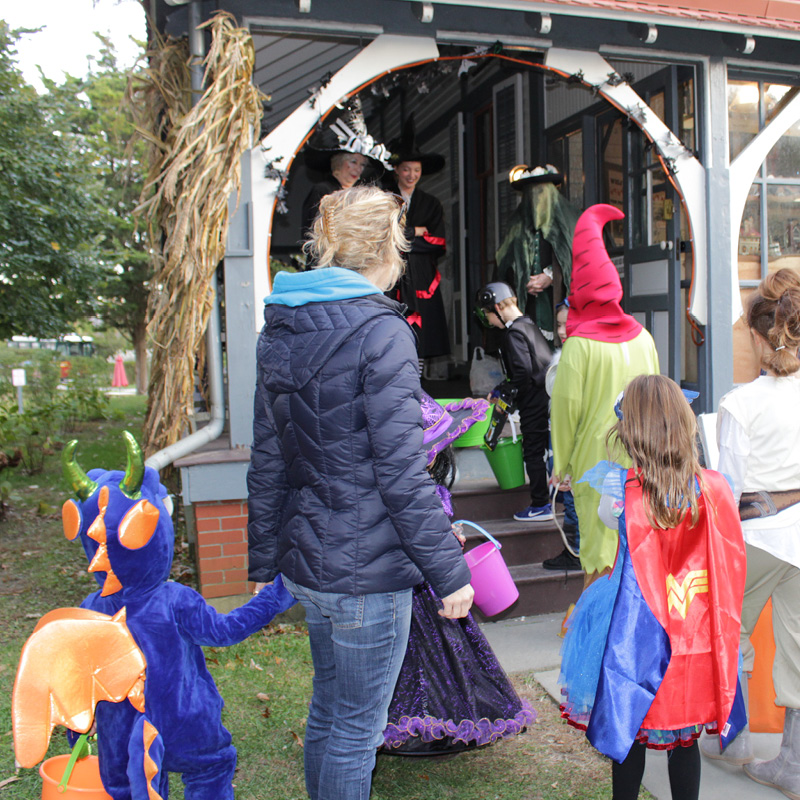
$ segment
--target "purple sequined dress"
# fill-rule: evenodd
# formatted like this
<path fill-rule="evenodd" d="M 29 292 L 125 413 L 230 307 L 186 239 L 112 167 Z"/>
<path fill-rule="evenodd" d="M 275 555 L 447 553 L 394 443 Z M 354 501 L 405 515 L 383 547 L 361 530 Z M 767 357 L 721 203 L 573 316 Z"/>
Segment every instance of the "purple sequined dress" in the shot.
<path fill-rule="evenodd" d="M 518 734 L 534 721 L 536 715 L 529 703 L 518 696 L 477 623 L 470 614 L 464 619 L 448 620 L 437 614 L 442 604 L 428 583 L 423 583 L 414 588 L 410 636 L 407 651 L 388 714 L 389 722 L 384 732 L 386 752 L 399 755 L 430 755 L 447 753 L 487 744 Z"/>

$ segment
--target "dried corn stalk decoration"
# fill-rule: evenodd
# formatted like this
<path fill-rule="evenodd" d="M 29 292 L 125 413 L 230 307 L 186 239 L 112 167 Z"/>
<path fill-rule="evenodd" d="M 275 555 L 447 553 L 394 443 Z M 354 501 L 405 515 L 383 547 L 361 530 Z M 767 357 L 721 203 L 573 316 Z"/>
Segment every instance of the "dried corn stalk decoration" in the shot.
<path fill-rule="evenodd" d="M 196 105 L 191 106 L 190 74 L 185 43 L 160 40 L 145 77 L 132 91 L 134 105 L 146 115 L 138 129 L 151 146 L 154 157 L 138 213 L 147 221 L 155 264 L 148 307 L 148 333 L 153 348 L 144 449 L 148 455 L 177 441 L 184 434 L 192 409 L 195 369 L 203 376 L 205 361 L 204 335 L 215 298 L 210 282 L 224 254 L 229 222 L 229 196 L 240 191 L 240 156 L 252 146 L 259 133 L 264 96 L 251 81 L 256 56 L 249 31 L 235 27 L 233 16 L 220 12 L 202 26 L 211 28 L 212 44 L 204 62 L 206 90 Z"/>

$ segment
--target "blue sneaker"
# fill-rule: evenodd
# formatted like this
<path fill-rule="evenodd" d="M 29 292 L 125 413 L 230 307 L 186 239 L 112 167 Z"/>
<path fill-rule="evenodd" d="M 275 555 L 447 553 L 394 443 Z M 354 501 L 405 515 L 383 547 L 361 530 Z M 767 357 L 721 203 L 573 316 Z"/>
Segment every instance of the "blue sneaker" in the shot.
<path fill-rule="evenodd" d="M 523 521 L 534 522 L 545 521 L 554 519 L 551 505 L 549 503 L 539 507 L 531 506 L 518 513 L 514 514 L 514 519 L 518 521 Z"/>

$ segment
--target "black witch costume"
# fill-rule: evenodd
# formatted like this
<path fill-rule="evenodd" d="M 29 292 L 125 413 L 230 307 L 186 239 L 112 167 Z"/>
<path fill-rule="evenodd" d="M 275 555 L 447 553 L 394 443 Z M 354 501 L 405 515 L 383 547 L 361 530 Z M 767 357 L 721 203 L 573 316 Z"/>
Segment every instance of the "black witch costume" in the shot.
<path fill-rule="evenodd" d="M 403 276 L 389 295 L 409 307 L 407 318 L 418 336 L 418 353 L 420 358 L 449 355 L 450 349 L 448 329 L 441 289 L 442 276 L 436 264 L 446 250 L 444 215 L 441 203 L 433 196 L 415 187 L 407 209 L 405 234 L 411 243 L 411 249 L 406 255 L 407 267 Z M 430 175 L 444 168 L 445 160 L 440 154 L 420 152 L 415 142 L 413 115 L 405 124 L 401 138 L 389 144 L 392 155 L 389 162 L 396 169 L 402 162 L 420 162 L 423 175 Z M 416 227 L 428 228 L 424 236 L 415 236 Z M 392 187 L 392 191 L 399 193 L 398 187 Z"/>

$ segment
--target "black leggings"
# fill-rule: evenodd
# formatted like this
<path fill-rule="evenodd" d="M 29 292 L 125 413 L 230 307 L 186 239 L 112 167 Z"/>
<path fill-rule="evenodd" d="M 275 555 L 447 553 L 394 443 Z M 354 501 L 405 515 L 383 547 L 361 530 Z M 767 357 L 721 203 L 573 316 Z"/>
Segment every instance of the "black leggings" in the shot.
<path fill-rule="evenodd" d="M 699 796 L 701 761 L 698 744 L 695 740 L 690 747 L 679 746 L 667 751 L 669 781 L 673 800 L 697 800 Z M 645 765 L 646 746 L 636 741 L 624 761 L 620 764 L 612 761 L 612 800 L 637 800 Z"/>

